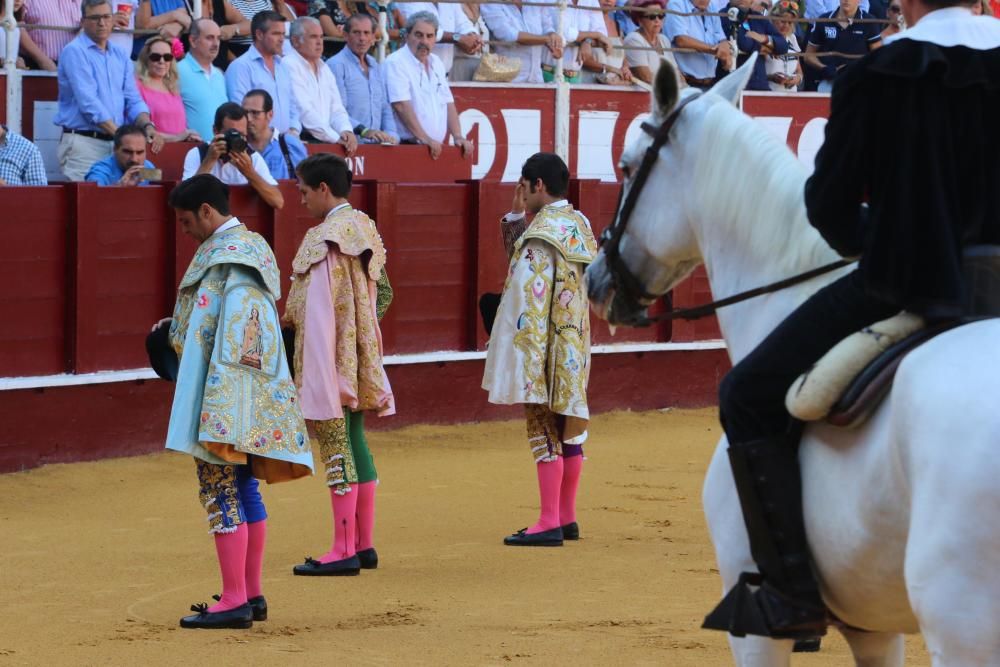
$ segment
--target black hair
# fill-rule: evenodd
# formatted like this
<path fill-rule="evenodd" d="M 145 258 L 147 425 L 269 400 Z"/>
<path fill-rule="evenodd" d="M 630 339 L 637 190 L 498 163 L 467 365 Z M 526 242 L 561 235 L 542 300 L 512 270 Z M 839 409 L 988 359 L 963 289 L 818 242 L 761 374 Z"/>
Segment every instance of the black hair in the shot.
<path fill-rule="evenodd" d="M 246 118 L 246 113 L 240 104 L 233 102 L 225 102 L 217 108 L 213 123 L 213 129 L 217 132 L 221 130 L 224 119 L 235 120 L 240 120 Z"/>
<path fill-rule="evenodd" d="M 569 170 L 564 161 L 558 156 L 552 153 L 539 152 L 533 155 L 525 162 L 522 168 L 521 176 L 529 185 L 534 193 L 534 183 L 540 178 L 544 184 L 550 196 L 563 196 L 567 193 L 569 181 Z"/>
<path fill-rule="evenodd" d="M 113 145 L 114 149 L 121 148 L 122 140 L 125 136 L 136 135 L 143 137 L 144 142 L 146 139 L 145 133 L 136 124 L 126 124 L 118 127 L 114 134 Z"/>
<path fill-rule="evenodd" d="M 250 97 L 259 96 L 263 98 L 263 110 L 265 113 L 273 110 L 273 98 L 266 90 L 260 89 L 252 89 L 244 95 L 244 100 Z"/>
<path fill-rule="evenodd" d="M 275 11 L 269 10 L 261 11 L 254 15 L 251 21 L 251 36 L 256 39 L 258 31 L 265 32 L 269 29 L 271 23 L 276 22 L 285 22 L 285 17 L 281 14 Z"/>
<path fill-rule="evenodd" d="M 350 193 L 352 181 L 352 173 L 345 160 L 339 156 L 331 153 L 316 153 L 301 161 L 296 168 L 296 172 L 300 180 L 309 188 L 317 189 L 321 183 L 326 183 L 333 195 L 345 199 Z"/>
<path fill-rule="evenodd" d="M 229 198 L 229 190 L 228 186 L 211 174 L 199 174 L 179 183 L 171 192 L 168 198 L 168 205 L 175 209 L 186 211 L 195 212 L 199 210 L 202 204 L 206 203 L 222 215 L 230 215 Z"/>

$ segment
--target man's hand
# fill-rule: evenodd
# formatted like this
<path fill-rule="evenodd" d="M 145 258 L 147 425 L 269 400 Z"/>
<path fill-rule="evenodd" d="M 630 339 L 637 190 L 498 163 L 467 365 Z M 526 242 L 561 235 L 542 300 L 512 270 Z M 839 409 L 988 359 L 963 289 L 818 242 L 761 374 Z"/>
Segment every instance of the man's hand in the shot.
<path fill-rule="evenodd" d="M 515 214 L 523 214 L 526 208 L 524 183 L 519 180 L 515 188 L 511 208 L 511 212 Z"/>
<path fill-rule="evenodd" d="M 168 324 L 172 322 L 172 317 L 167 317 L 162 319 L 157 322 L 152 326 L 150 331 L 153 332 L 163 326 Z"/>
<path fill-rule="evenodd" d="M 454 137 L 454 142 L 456 146 L 460 147 L 463 159 L 464 158 L 472 154 L 473 148 L 473 143 L 469 140 L 463 137 Z"/>
<path fill-rule="evenodd" d="M 228 41 L 236 36 L 236 30 L 238 26 L 234 24 L 227 25 L 220 26 L 220 41 Z"/>
<path fill-rule="evenodd" d="M 130 15 L 119 11 L 113 14 L 113 26 L 116 28 L 128 29 L 130 20 Z"/>
<path fill-rule="evenodd" d="M 481 49 L 481 40 L 478 34 L 474 33 L 466 33 L 459 38 L 457 42 L 458 47 L 464 52 L 468 54 L 473 54 L 478 53 Z"/>
<path fill-rule="evenodd" d="M 443 148 L 442 142 L 431 140 L 427 143 L 431 156 L 433 160 L 437 160 L 440 156 L 442 152 Z"/>
<path fill-rule="evenodd" d="M 358 141 L 356 135 L 351 131 L 343 131 L 340 136 L 339 143 L 343 145 L 346 153 L 349 157 L 354 155 L 358 146 Z"/>
<path fill-rule="evenodd" d="M 623 62 L 620 68 L 619 67 L 618 73 L 623 82 L 628 83 L 632 83 L 633 79 L 632 74 L 628 65 Z"/>
<path fill-rule="evenodd" d="M 190 142 L 202 142 L 202 139 L 197 131 L 187 128 L 182 135 L 181 141 Z"/>
<path fill-rule="evenodd" d="M 397 139 L 388 133 L 378 130 L 369 130 L 366 135 L 380 142 L 394 145 L 398 143 Z"/>
<path fill-rule="evenodd" d="M 127 169 L 119 180 L 118 185 L 123 186 L 137 186 L 141 179 L 141 170 L 143 169 L 143 165 L 133 165 Z"/>
<path fill-rule="evenodd" d="M 178 22 L 171 22 L 162 26 L 159 30 L 159 35 L 165 39 L 170 40 L 179 38 L 185 27 Z"/>
<path fill-rule="evenodd" d="M 561 58 L 562 56 L 564 44 L 562 37 L 558 34 L 554 32 L 550 32 L 547 36 L 548 40 L 546 47 L 554 58 Z"/>
<path fill-rule="evenodd" d="M 599 34 L 596 40 L 603 49 L 607 55 L 611 55 L 613 50 L 614 46 L 609 37 Z"/>
<path fill-rule="evenodd" d="M 230 161 L 240 172 L 242 174 L 249 179 L 250 175 L 255 173 L 252 160 L 248 152 L 234 152 L 229 154 Z"/>
<path fill-rule="evenodd" d="M 211 165 L 218 161 L 222 156 L 227 154 L 227 144 L 222 134 L 216 134 L 213 138 L 209 146 L 202 164 L 207 164 Z"/>

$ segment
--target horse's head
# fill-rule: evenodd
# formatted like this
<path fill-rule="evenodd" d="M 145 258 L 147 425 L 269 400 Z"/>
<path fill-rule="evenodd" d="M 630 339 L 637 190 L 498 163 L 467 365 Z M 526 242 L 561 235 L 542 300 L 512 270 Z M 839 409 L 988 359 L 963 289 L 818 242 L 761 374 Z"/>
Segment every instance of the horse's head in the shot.
<path fill-rule="evenodd" d="M 688 275 L 702 260 L 691 218 L 694 154 L 702 117 L 709 107 L 719 103 L 736 105 L 749 78 L 756 58 L 754 53 L 743 66 L 720 81 L 704 95 L 693 89 L 678 90 L 677 75 L 670 61 L 662 61 L 654 82 L 651 116 L 636 140 L 626 147 L 619 164 L 624 177 L 615 219 L 602 236 L 602 248 L 587 272 L 589 297 L 598 315 L 613 324 L 642 324 L 650 305 Z"/>

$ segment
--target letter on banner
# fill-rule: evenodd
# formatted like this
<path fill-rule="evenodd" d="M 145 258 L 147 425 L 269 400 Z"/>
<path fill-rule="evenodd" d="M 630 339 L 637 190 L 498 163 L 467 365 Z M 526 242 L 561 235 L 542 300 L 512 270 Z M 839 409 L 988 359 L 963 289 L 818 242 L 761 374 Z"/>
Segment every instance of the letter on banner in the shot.
<path fill-rule="evenodd" d="M 577 174 L 579 179 L 599 179 L 603 181 L 615 182 L 617 178 L 614 168 L 614 162 L 612 154 L 612 142 L 616 123 L 619 113 L 614 111 L 580 111 L 578 123 Z"/>
<path fill-rule="evenodd" d="M 462 135 L 466 137 L 478 126 L 478 135 L 475 142 L 477 160 L 472 167 L 471 179 L 482 179 L 489 173 L 494 163 L 496 152 L 496 136 L 489 119 L 481 110 L 471 108 L 463 111 L 459 114 L 459 118 Z"/>
<path fill-rule="evenodd" d="M 826 118 L 818 117 L 810 120 L 803 129 L 798 141 L 797 152 L 798 158 L 811 174 L 814 169 L 816 154 L 824 141 L 825 129 L 827 122 Z"/>
<path fill-rule="evenodd" d="M 501 113 L 504 118 L 507 138 L 507 160 L 501 180 L 505 182 L 516 182 L 520 177 L 522 165 L 528 157 L 540 151 L 541 114 L 540 110 L 526 109 L 502 109 Z"/>

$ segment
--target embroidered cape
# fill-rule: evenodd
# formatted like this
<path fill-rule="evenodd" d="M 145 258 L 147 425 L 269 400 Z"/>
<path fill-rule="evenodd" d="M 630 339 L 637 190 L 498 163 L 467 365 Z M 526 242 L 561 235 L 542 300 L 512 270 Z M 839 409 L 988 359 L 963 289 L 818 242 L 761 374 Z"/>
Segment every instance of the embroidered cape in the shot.
<path fill-rule="evenodd" d="M 306 428 L 284 352 L 275 300 L 280 298 L 279 274 L 274 257 L 264 238 L 241 225 L 210 237 L 199 246 L 180 284 L 169 337 L 180 361 L 179 370 L 165 448 L 186 453 L 210 463 L 249 463 L 255 476 L 272 483 L 312 474 L 312 460 Z"/>
<path fill-rule="evenodd" d="M 584 442 L 589 418 L 586 393 L 590 367 L 590 324 L 584 270 L 597 254 L 597 244 L 586 217 L 568 205 L 559 207 L 549 205 L 540 211 L 514 246 L 508 273 L 489 344 L 482 387 L 489 392 L 489 401 L 498 404 L 530 403 L 547 405 L 552 411 L 566 417 L 562 435 L 563 442 Z"/>
<path fill-rule="evenodd" d="M 388 282 L 384 280 L 385 250 L 372 220 L 362 212 L 346 207 L 331 212 L 324 222 L 308 231 L 293 261 L 293 280 L 283 320 L 295 328 L 294 376 L 301 395 L 304 415 L 309 420 L 326 420 L 343 417 L 344 406 L 353 411 L 374 409 L 381 416 L 395 414 L 394 400 L 383 364 L 383 348 L 379 323 L 379 280 L 388 288 Z"/>

